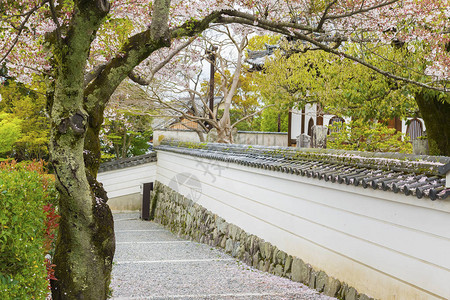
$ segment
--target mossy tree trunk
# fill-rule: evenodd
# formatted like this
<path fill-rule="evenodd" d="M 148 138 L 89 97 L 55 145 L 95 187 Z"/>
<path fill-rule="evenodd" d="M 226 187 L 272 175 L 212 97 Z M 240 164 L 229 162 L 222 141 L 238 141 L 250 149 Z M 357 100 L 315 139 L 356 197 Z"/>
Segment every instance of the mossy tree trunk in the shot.
<path fill-rule="evenodd" d="M 430 153 L 432 155 L 437 155 L 450 156 L 450 95 L 445 95 L 432 91 L 423 90 L 416 94 L 415 98 L 419 108 L 422 117 L 425 123 L 428 138 Z"/>
<path fill-rule="evenodd" d="M 50 152 L 57 179 L 57 187 L 60 194 L 59 210 L 61 215 L 60 226 L 54 261 L 56 265 L 55 276 L 59 279 L 51 282 L 53 299 L 105 299 L 108 290 L 115 245 L 112 215 L 104 196 L 94 193 L 87 176 L 83 155 L 85 139 L 89 116 L 84 107 L 84 71 L 91 43 L 95 37 L 95 33 L 109 9 L 109 3 L 101 0 L 96 1 L 75 1 L 75 11 L 66 38 L 55 41 L 56 75 L 54 94 L 51 105 L 51 133 Z"/>
<path fill-rule="evenodd" d="M 112 214 L 107 204 L 107 196 L 101 184 L 95 181 L 100 162 L 100 148 L 99 133 L 103 120 L 103 112 L 110 97 L 118 86 L 134 68 L 152 53 L 160 48 L 170 46 L 170 38 L 179 38 L 196 35 L 204 30 L 220 17 L 221 13 L 214 13 L 200 21 L 190 21 L 169 32 L 168 25 L 170 0 L 155 0 L 153 7 L 153 20 L 149 29 L 130 37 L 118 56 L 103 66 L 100 72 L 85 82 L 85 68 L 91 44 L 97 31 L 109 10 L 109 0 L 74 0 L 74 10 L 66 36 L 54 39 L 53 46 L 55 75 L 54 90 L 50 94 L 48 107 L 51 119 L 51 133 L 50 152 L 57 179 L 57 187 L 60 194 L 59 210 L 61 215 L 60 226 L 54 259 L 56 280 L 52 282 L 52 299 L 106 299 L 108 295 L 112 264 L 115 248 L 115 241 Z"/>

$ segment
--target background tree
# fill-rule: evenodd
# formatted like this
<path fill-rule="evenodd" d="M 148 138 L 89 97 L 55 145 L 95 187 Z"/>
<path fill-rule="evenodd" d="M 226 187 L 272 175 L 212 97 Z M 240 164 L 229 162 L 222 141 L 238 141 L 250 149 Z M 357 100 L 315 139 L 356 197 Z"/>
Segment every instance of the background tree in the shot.
<path fill-rule="evenodd" d="M 147 153 L 149 149 L 151 137 L 153 133 L 152 128 L 152 119 L 148 114 L 154 114 L 154 102 L 144 90 L 130 80 L 125 80 L 120 85 L 112 96 L 104 112 L 105 121 L 100 132 L 100 139 L 102 155 L 102 161 L 106 161 L 116 159 L 140 155 Z"/>
<path fill-rule="evenodd" d="M 343 124 L 338 123 L 331 127 L 331 132 L 330 137 L 327 141 L 327 148 L 376 152 L 389 152 L 412 153 L 412 146 L 409 142 L 408 144 L 409 138 L 400 132 L 396 132 L 395 128 L 389 128 L 382 123 L 376 122 L 367 122 L 362 119 L 352 121 L 348 124 Z"/>
<path fill-rule="evenodd" d="M 121 109 L 109 108 L 105 111 L 105 120 L 104 125 L 101 130 L 100 136 L 102 147 L 102 160 L 104 161 L 141 155 L 147 153 L 150 146 L 149 142 L 153 133 L 151 126 L 152 117 L 147 116 L 119 110 Z"/>
<path fill-rule="evenodd" d="M 242 129 L 250 127 L 253 117 L 263 111 L 258 102 L 258 94 L 252 81 L 252 74 L 247 72 L 243 66 L 245 51 L 248 42 L 247 38 L 248 30 L 244 28 L 243 32 L 235 32 L 228 26 L 216 26 L 213 30 L 208 31 L 202 39 L 203 43 L 190 46 L 198 49 L 188 48 L 199 53 L 205 53 L 204 58 L 207 64 L 213 64 L 215 69 L 214 80 L 215 84 L 213 93 L 214 99 L 214 107 L 212 111 L 209 104 L 211 92 L 209 80 L 201 80 L 203 73 L 198 73 L 194 76 L 190 75 L 195 68 L 188 68 L 183 72 L 179 72 L 186 83 L 172 82 L 164 82 L 162 93 L 160 89 L 152 89 L 153 95 L 161 105 L 161 114 L 179 117 L 195 123 L 192 127 L 190 122 L 180 122 L 185 128 L 196 131 L 201 141 L 205 140 L 204 134 L 214 128 L 217 133 L 217 143 L 233 143 L 232 130 L 240 125 Z M 184 66 L 188 60 L 185 56 Z M 212 53 L 209 49 L 216 49 Z M 213 62 L 211 54 L 215 57 Z M 168 89 L 170 93 L 164 94 Z M 179 96 L 184 94 L 189 96 Z M 173 94 L 174 89 L 177 93 Z"/>
<path fill-rule="evenodd" d="M 343 60 L 331 54 L 320 51 L 307 51 L 303 53 L 289 53 L 289 49 L 284 48 L 276 52 L 273 58 L 267 60 L 263 72 L 258 73 L 255 77 L 263 98 L 268 102 L 276 101 L 292 107 L 302 108 L 307 104 L 318 103 L 326 111 L 331 114 L 356 118 L 386 120 L 396 117 L 400 118 L 417 114 L 418 108 L 414 101 L 414 97 L 409 85 L 397 83 L 389 78 L 369 70 L 365 67 L 348 60 Z"/>
<path fill-rule="evenodd" d="M 5 113 L 0 113 L 0 155 L 5 154 L 12 151 L 14 145 L 20 138 L 22 133 L 21 130 L 21 120 L 17 118 L 11 116 Z"/>
<path fill-rule="evenodd" d="M 3 154 L 3 157 L 7 155 L 19 161 L 25 160 L 42 159 L 48 159 L 48 145 L 50 129 L 50 125 L 45 110 L 46 103 L 45 90 L 45 85 L 41 78 L 36 77 L 32 85 L 26 85 L 15 81 L 11 78 L 5 81 L 0 87 L 0 92 L 2 99 L 0 102 L 0 112 L 10 116 L 7 118 L 15 118 L 20 126 L 20 135 L 15 135 L 15 141 L 8 153 Z"/>
<path fill-rule="evenodd" d="M 254 5 L 252 1 L 177 1 L 172 3 L 168 0 L 142 1 L 75 0 L 71 1 L 33 0 L 29 1 L 8 1 L 0 6 L 0 65 L 7 62 L 9 71 L 20 81 L 31 82 L 30 72 L 44 72 L 49 80 L 48 106 L 51 125 L 50 153 L 57 180 L 57 187 L 60 194 L 59 209 L 61 216 L 60 227 L 54 260 L 58 281 L 54 281 L 52 287 L 53 299 L 106 299 L 115 246 L 112 215 L 106 203 L 107 195 L 95 179 L 100 161 L 100 143 L 98 135 L 103 121 L 103 112 L 112 94 L 127 76 L 142 75 L 155 76 L 147 72 L 159 68 L 147 68 L 172 59 L 169 49 L 175 50 L 178 42 L 198 35 L 214 23 L 224 24 L 235 23 L 245 24 L 264 30 L 270 30 L 287 36 L 291 39 L 303 40 L 309 45 L 360 63 L 388 77 L 440 92 L 449 92 L 445 84 L 449 77 L 449 56 L 444 47 L 448 39 L 448 1 L 384 0 L 327 1 L 313 0 L 292 3 L 288 1 L 263 1 Z M 416 37 L 432 50 L 425 69 L 426 74 L 418 80 L 399 76 L 383 70 L 332 45 L 344 41 L 364 42 L 366 37 L 360 38 L 362 33 L 370 33 L 382 43 L 389 43 L 396 37 L 404 41 Z M 424 101 L 437 99 L 423 94 Z M 226 133 L 230 126 L 225 122 Z M 165 76 L 161 69 L 159 76 Z"/>
<path fill-rule="evenodd" d="M 329 53 L 305 48 L 305 44 L 284 43 L 283 49 L 277 52 L 274 58 L 267 61 L 264 72 L 257 75 L 257 79 L 263 98 L 267 101 L 275 100 L 302 108 L 308 103 L 319 103 L 328 113 L 337 115 L 363 119 L 367 121 L 371 119 L 388 120 L 395 117 L 404 118 L 408 116 L 420 116 L 424 118 L 431 147 L 431 153 L 437 155 L 449 155 L 450 146 L 448 142 L 450 121 L 448 111 L 450 105 L 448 93 L 434 91 L 406 82 L 399 82 L 351 61 L 342 59 Z M 375 67 L 400 76 L 414 78 L 418 80 L 425 75 L 413 68 L 420 64 L 424 70 L 428 62 L 424 61 L 423 57 L 427 50 L 422 48 L 420 44 L 410 42 L 408 44 L 380 46 L 368 43 L 362 45 L 347 44 L 341 47 L 356 57 L 364 57 L 365 61 Z M 426 93 L 427 100 L 423 100 Z"/>

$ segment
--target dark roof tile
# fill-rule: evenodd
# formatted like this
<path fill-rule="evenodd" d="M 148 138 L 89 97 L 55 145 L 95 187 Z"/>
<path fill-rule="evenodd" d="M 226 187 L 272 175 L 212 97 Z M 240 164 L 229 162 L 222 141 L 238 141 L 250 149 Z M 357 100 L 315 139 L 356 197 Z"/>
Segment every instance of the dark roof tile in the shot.
<path fill-rule="evenodd" d="M 157 152 L 153 151 L 150 153 L 133 157 L 121 159 L 103 163 L 100 165 L 99 172 L 104 172 L 136 166 L 147 163 L 156 161 L 156 153 Z"/>
<path fill-rule="evenodd" d="M 186 143 L 170 141 L 164 143 L 155 149 L 169 151 L 199 157 L 229 162 L 257 168 L 299 175 L 338 183 L 388 191 L 389 190 L 395 193 L 401 192 L 408 196 L 413 195 L 419 198 L 427 197 L 433 200 L 447 198 L 450 194 L 450 189 L 445 188 L 445 180 L 443 171 L 450 162 L 450 157 L 436 156 L 419 156 L 395 153 L 377 153 L 324 149 L 304 149 L 281 147 L 273 147 L 208 143 Z"/>

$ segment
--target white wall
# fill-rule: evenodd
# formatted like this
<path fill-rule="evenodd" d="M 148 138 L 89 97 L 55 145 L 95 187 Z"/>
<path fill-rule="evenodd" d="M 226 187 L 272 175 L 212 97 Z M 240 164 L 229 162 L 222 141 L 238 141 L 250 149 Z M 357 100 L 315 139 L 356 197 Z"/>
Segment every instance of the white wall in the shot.
<path fill-rule="evenodd" d="M 196 132 L 187 130 L 155 130 L 153 133 L 153 144 L 156 146 L 160 144 L 160 140 L 164 139 L 167 140 L 175 140 L 185 142 L 200 142 L 199 136 Z M 205 137 L 206 139 L 206 134 Z"/>
<path fill-rule="evenodd" d="M 108 198 L 112 198 L 129 195 L 129 194 L 140 193 L 140 185 L 143 183 L 154 182 L 156 174 L 156 162 L 149 163 L 143 164 L 137 166 L 121 169 L 103 172 L 98 174 L 97 180 L 103 183 L 104 187 L 108 194 Z"/>
<path fill-rule="evenodd" d="M 175 187 L 182 194 L 191 198 L 209 210 L 248 232 L 266 240 L 286 252 L 301 258 L 316 268 L 355 287 L 358 291 L 379 299 L 450 299 L 450 201 L 434 201 L 388 192 L 338 184 L 305 177 L 247 167 L 235 164 L 204 159 L 158 150 L 158 165 L 156 179 L 167 186 L 177 176 L 189 176 L 191 184 L 193 179 L 198 181 L 194 188 L 182 184 Z"/>
<path fill-rule="evenodd" d="M 287 146 L 287 133 L 259 132 L 252 132 L 238 132 L 236 136 L 236 140 L 234 142 L 237 144 L 260 145 L 271 146 Z M 155 146 L 160 145 L 160 139 L 163 138 L 167 140 L 173 140 L 185 142 L 200 142 L 198 135 L 194 131 L 180 130 L 155 130 L 153 134 L 153 142 Z"/>
<path fill-rule="evenodd" d="M 237 144 L 255 145 L 274 146 L 288 146 L 288 137 L 287 133 L 263 132 L 238 132 L 236 136 L 236 140 L 234 142 Z"/>
<path fill-rule="evenodd" d="M 302 111 L 294 108 L 292 108 L 291 113 L 292 111 L 291 118 L 291 139 L 297 139 L 297 138 L 301 133 L 301 125 L 302 121 L 301 116 Z"/>

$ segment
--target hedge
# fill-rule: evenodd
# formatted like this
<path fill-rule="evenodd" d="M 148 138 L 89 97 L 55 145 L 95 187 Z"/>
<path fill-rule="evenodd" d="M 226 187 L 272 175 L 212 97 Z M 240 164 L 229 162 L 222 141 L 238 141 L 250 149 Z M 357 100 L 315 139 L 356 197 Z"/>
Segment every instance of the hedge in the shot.
<path fill-rule="evenodd" d="M 54 206 L 56 202 L 56 192 L 53 178 L 43 172 L 43 163 L 19 164 L 12 162 L 4 162 L 0 164 L 0 299 L 45 299 L 48 293 L 48 277 L 51 277 L 51 265 L 45 255 L 50 255 L 54 237 L 54 232 L 56 228 Z"/>

